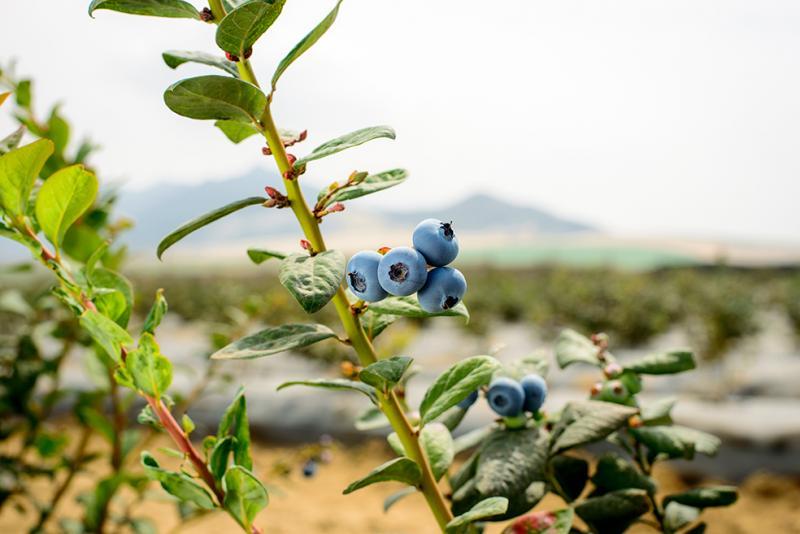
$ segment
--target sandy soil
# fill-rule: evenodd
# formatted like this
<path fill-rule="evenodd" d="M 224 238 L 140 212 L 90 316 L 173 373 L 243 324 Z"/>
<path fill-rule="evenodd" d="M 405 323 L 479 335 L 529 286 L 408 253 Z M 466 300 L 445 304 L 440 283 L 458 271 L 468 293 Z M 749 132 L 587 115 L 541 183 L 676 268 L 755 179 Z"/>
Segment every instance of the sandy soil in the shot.
<path fill-rule="evenodd" d="M 383 499 L 401 486 L 387 483 L 370 487 L 348 496 L 342 495 L 342 489 L 350 482 L 389 458 L 391 454 L 381 442 L 372 442 L 347 449 L 337 444 L 333 448 L 333 458 L 330 464 L 322 465 L 314 478 L 306 479 L 301 476 L 302 448 L 255 445 L 255 461 L 263 479 L 272 486 L 270 504 L 256 520 L 266 533 L 280 534 L 322 532 L 338 534 L 353 533 L 435 533 L 424 500 L 417 495 L 406 498 L 387 513 L 382 510 Z M 800 534 L 800 481 L 766 474 L 753 474 L 741 487 L 741 498 L 733 508 L 707 511 L 704 516 L 710 524 L 709 533 Z M 154 486 L 151 498 L 134 508 L 136 516 L 147 516 L 157 521 L 159 532 L 209 533 L 238 532 L 236 525 L 224 514 L 215 514 L 181 525 L 174 504 L 168 502 L 160 488 Z M 95 472 L 77 476 L 73 489 L 58 507 L 57 516 L 79 517 L 80 509 L 73 500 L 76 494 L 91 487 Z M 0 533 L 26 533 L 30 519 L 7 505 L 0 515 Z M 656 475 L 662 489 L 668 491 L 684 488 L 686 484 L 676 473 L 668 469 L 661 469 Z M 549 496 L 537 509 L 558 509 L 562 504 L 558 498 Z M 157 447 L 170 445 L 160 437 L 150 448 L 164 463 L 171 463 L 157 451 Z M 279 465 L 292 466 L 292 472 L 286 477 L 276 474 Z M 52 490 L 53 484 L 41 484 L 41 495 Z M 502 530 L 502 525 L 494 525 L 486 532 L 496 534 Z M 105 446 L 97 440 L 91 447 L 96 450 Z M 57 525 L 53 522 L 47 532 L 58 532 Z M 631 532 L 653 532 L 642 526 Z"/>

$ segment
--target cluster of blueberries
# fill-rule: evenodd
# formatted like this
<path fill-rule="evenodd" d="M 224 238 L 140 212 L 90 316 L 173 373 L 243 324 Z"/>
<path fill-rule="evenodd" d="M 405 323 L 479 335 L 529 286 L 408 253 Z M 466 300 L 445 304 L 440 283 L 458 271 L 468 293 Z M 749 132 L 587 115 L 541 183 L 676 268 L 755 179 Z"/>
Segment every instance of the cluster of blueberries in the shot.
<path fill-rule="evenodd" d="M 491 409 L 497 414 L 503 417 L 516 417 L 524 412 L 537 413 L 543 404 L 547 393 L 547 386 L 545 381 L 539 374 L 528 374 L 518 381 L 508 377 L 500 377 L 492 380 L 486 393 L 486 398 Z M 467 409 L 479 398 L 476 390 L 459 404 L 460 408 Z"/>
<path fill-rule="evenodd" d="M 434 219 L 426 219 L 417 225 L 412 236 L 413 247 L 395 247 L 383 255 L 374 251 L 360 251 L 351 258 L 347 266 L 347 283 L 351 291 L 359 298 L 368 302 L 380 301 L 389 295 L 406 296 L 416 293 L 421 307 L 429 313 L 441 312 L 455 307 L 462 299 L 467 287 L 465 278 L 459 270 L 446 266 L 458 256 L 459 246 L 452 224 Z M 428 265 L 434 267 L 428 272 Z"/>

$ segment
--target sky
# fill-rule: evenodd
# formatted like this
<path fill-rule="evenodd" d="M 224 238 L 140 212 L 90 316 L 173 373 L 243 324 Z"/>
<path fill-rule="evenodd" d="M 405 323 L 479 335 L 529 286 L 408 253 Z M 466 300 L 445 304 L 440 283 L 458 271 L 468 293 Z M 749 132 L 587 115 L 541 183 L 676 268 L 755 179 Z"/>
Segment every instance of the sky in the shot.
<path fill-rule="evenodd" d="M 278 127 L 309 130 L 309 139 L 292 150 L 300 156 L 330 138 L 368 125 L 389 124 L 397 130 L 396 141 L 379 140 L 316 163 L 302 179 L 321 186 L 357 170 L 377 171 L 403 166 L 412 173 L 407 184 L 362 201 L 373 206 L 411 207 L 440 206 L 480 191 L 591 223 L 617 235 L 722 238 L 760 242 L 800 242 L 800 3 L 790 0 L 547 1 L 345 0 L 334 28 L 284 74 L 272 108 Z M 79 135 L 88 134 L 103 146 L 92 162 L 106 179 L 123 180 L 128 188 L 143 189 L 167 182 L 196 183 L 239 176 L 255 168 L 274 169 L 254 139 L 237 146 L 228 142 L 211 124 L 175 116 L 162 104 L 163 89 L 182 77 L 209 73 L 205 67 L 185 66 L 174 72 L 162 64 L 160 52 L 170 49 L 215 51 L 213 26 L 186 20 L 155 19 L 98 10 L 92 20 L 85 11 L 89 0 L 4 0 L 0 5 L 0 62 L 16 57 L 19 73 L 33 78 L 40 108 L 61 100 Z M 280 18 L 255 47 L 252 61 L 260 80 L 268 80 L 281 57 L 332 8 L 333 0 L 288 0 Z M 12 122 L 3 116 L 0 131 L 10 131 Z"/>

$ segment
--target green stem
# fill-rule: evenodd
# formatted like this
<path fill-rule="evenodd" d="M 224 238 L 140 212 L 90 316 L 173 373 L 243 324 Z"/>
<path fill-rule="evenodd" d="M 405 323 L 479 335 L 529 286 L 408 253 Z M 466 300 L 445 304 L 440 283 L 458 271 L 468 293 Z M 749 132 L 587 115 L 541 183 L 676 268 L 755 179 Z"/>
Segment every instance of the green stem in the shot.
<path fill-rule="evenodd" d="M 418 433 L 408 421 L 395 392 L 390 392 L 387 396 L 378 391 L 379 405 L 397 434 L 408 456 L 420 466 L 423 475 L 420 487 L 440 528 L 444 531 L 446 524 L 454 518 L 438 486 L 427 458 L 420 444 Z M 306 202 L 296 178 L 291 175 L 293 169 L 279 135 L 268 103 L 261 118 L 261 124 L 267 142 L 283 178 L 291 208 L 297 219 L 306 238 L 317 252 L 326 251 L 326 246 L 318 222 Z M 366 335 L 357 314 L 353 312 L 343 287 L 340 286 L 332 301 L 349 340 L 357 354 L 362 365 L 366 366 L 378 360 L 374 347 Z M 240 72 L 244 70 L 240 65 Z"/>
<path fill-rule="evenodd" d="M 209 7 L 214 17 L 214 23 L 219 23 L 226 14 L 226 12 L 221 0 L 209 0 Z"/>

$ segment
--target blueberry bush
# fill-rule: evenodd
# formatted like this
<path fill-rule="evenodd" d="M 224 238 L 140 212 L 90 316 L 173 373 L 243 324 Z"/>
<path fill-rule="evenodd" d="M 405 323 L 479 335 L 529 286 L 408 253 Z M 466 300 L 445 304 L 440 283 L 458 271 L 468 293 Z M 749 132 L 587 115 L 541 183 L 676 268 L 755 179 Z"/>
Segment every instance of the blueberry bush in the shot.
<path fill-rule="evenodd" d="M 357 171 L 323 189 L 310 204 L 298 184 L 318 160 L 377 139 L 393 139 L 396 133 L 387 126 L 367 127 L 332 139 L 298 157 L 288 151 L 306 139 L 305 131 L 278 129 L 271 109 L 282 77 L 335 24 L 341 1 L 279 62 L 268 84 L 260 85 L 249 60 L 258 41 L 280 17 L 284 0 L 213 0 L 201 10 L 184 0 L 93 0 L 88 13 L 109 10 L 132 14 L 185 19 L 215 26 L 216 53 L 168 50 L 162 57 L 171 69 L 188 62 L 203 64 L 220 72 L 177 81 L 164 92 L 164 104 L 181 117 L 210 122 L 233 144 L 260 135 L 282 178 L 281 185 L 199 216 L 166 235 L 157 248 L 158 258 L 183 238 L 241 209 L 291 209 L 301 232 L 298 251 L 251 248 L 246 253 L 255 264 L 278 263 L 278 281 L 304 313 L 320 319 L 323 308 L 332 309 L 339 326 L 308 320 L 279 324 L 238 338 L 228 331 L 211 357 L 219 366 L 230 360 L 261 358 L 327 343 L 352 352 L 358 362 L 346 378 L 296 379 L 278 387 L 303 386 L 343 390 L 364 395 L 366 407 L 355 424 L 360 430 L 385 429 L 395 457 L 342 489 L 346 495 L 388 480 L 405 486 L 386 500 L 386 510 L 408 495 L 422 495 L 439 530 L 451 533 L 479 532 L 486 521 L 512 521 L 506 531 L 536 533 L 621 532 L 638 523 L 662 533 L 701 532 L 706 528 L 699 518 L 703 508 L 732 504 L 738 495 L 732 487 L 708 487 L 662 496 L 651 475 L 657 461 L 716 453 L 720 440 L 708 434 L 671 423 L 672 398 L 644 405 L 637 399 L 648 375 L 674 374 L 695 368 L 693 353 L 680 349 L 619 364 L 610 352 L 605 334 L 587 338 L 569 329 L 560 335 L 554 348 L 559 367 L 580 364 L 596 366 L 602 377 L 585 400 L 569 402 L 558 410 L 546 411 L 548 358 L 539 354 L 506 364 L 489 355 L 470 356 L 457 362 L 434 380 L 416 406 L 404 394 L 419 368 L 409 356 L 379 356 L 373 342 L 399 318 L 452 317 L 468 321 L 466 277 L 449 264 L 458 256 L 457 222 L 426 219 L 410 232 L 412 245 L 359 252 L 348 260 L 341 251 L 327 248 L 320 223 L 344 210 L 344 203 L 403 183 L 408 174 L 400 168 L 375 173 Z M 13 134 L 0 161 L 2 234 L 28 248 L 34 258 L 52 271 L 57 283 L 51 294 L 76 318 L 76 327 L 92 347 L 114 388 L 125 389 L 145 403 L 139 421 L 164 431 L 175 444 L 171 452 L 184 460 L 180 471 L 165 469 L 151 452 L 141 452 L 141 470 L 184 506 L 197 511 L 224 510 L 247 532 L 261 532 L 255 518 L 268 504 L 267 490 L 253 465 L 245 397 L 241 389 L 220 419 L 217 433 L 204 438 L 199 450 L 192 440 L 195 425 L 187 415 L 178 423 L 169 391 L 173 376 L 172 362 L 159 348 L 156 333 L 168 305 L 159 291 L 143 323 L 131 329 L 129 283 L 112 269 L 114 256 L 105 237 L 91 247 L 88 239 L 78 239 L 80 252 L 71 249 L 69 235 L 88 221 L 98 202 L 96 174 L 79 162 L 64 160 L 48 164 L 60 151 L 58 141 L 44 138 L 19 147 L 20 137 Z M 498 417 L 490 425 L 465 433 L 457 431 L 464 417 L 482 396 Z M 559 510 L 529 513 L 550 492 L 565 502 Z M 601 441 L 609 451 L 592 463 L 576 450 Z M 303 466 L 305 476 L 315 476 L 317 460 L 311 457 Z M 456 470 L 455 455 L 471 452 Z M 25 91 L 15 86 L 16 101 L 25 101 Z M 74 530 L 92 531 L 98 528 L 82 525 Z"/>

